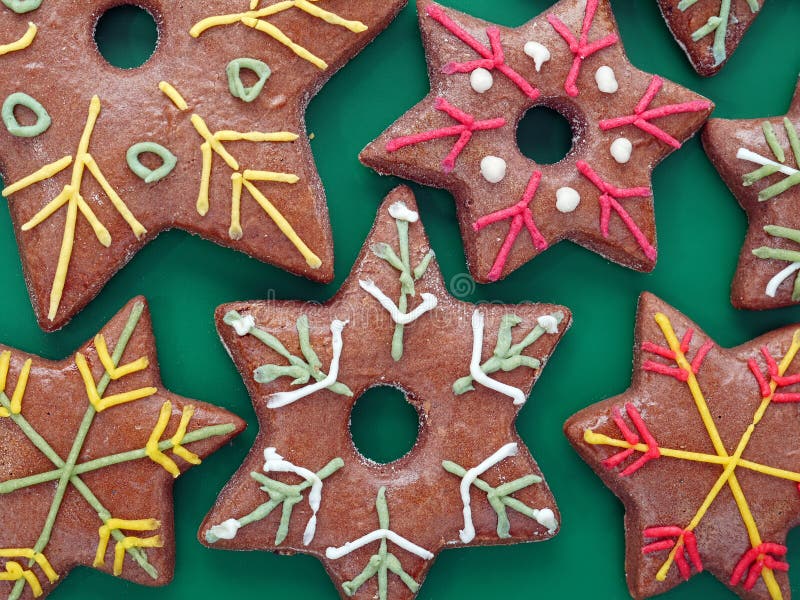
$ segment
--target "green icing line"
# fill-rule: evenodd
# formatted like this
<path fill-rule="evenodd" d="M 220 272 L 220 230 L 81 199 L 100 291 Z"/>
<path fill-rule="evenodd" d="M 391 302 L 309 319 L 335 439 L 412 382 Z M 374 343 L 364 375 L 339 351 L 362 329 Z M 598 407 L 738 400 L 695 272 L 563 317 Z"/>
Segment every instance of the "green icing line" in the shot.
<path fill-rule="evenodd" d="M 746 0 L 747 3 L 752 13 L 756 13 L 758 12 L 760 8 L 758 2 L 758 0 Z"/>
<path fill-rule="evenodd" d="M 727 55 L 725 46 L 728 26 L 730 18 L 731 0 L 722 0 L 720 8 L 719 18 L 721 21 L 720 25 L 715 30 L 713 46 L 713 55 L 717 65 L 721 64 L 725 60 Z"/>
<path fill-rule="evenodd" d="M 762 127 L 766 141 L 778 162 L 783 163 L 785 162 L 785 154 L 777 138 L 777 136 L 773 126 L 769 121 L 765 121 L 762 125 Z"/>
<path fill-rule="evenodd" d="M 800 138 L 798 138 L 798 134 L 795 127 L 787 117 L 784 117 L 783 122 L 795 160 L 796 165 L 800 168 Z"/>
<path fill-rule="evenodd" d="M 172 172 L 177 164 L 177 158 L 173 153 L 163 146 L 154 142 L 143 142 L 132 145 L 128 150 L 126 154 L 127 163 L 130 169 L 147 184 L 158 182 L 163 179 Z M 148 168 L 140 162 L 140 156 L 145 153 L 152 153 L 159 157 L 162 161 L 162 165 L 158 168 L 154 170 Z"/>
<path fill-rule="evenodd" d="M 795 242 L 800 244 L 800 230 L 793 229 L 774 225 L 766 225 L 763 229 L 767 234 L 777 237 L 781 237 Z"/>
<path fill-rule="evenodd" d="M 766 188 L 759 193 L 758 197 L 759 201 L 766 201 L 778 196 L 789 189 L 800 184 L 800 173 L 796 173 L 786 177 L 781 181 Z"/>
<path fill-rule="evenodd" d="M 42 3 L 42 0 L 1 0 L 6 7 L 18 14 L 23 14 L 34 11 L 40 7 Z"/>
<path fill-rule="evenodd" d="M 271 75 L 271 70 L 268 65 L 259 60 L 251 58 L 238 58 L 230 62 L 226 68 L 230 93 L 235 97 L 249 103 L 254 101 L 260 94 L 267 80 Z M 241 69 L 246 69 L 251 71 L 256 74 L 259 79 L 253 86 L 246 87 L 242 81 L 241 74 Z"/>
<path fill-rule="evenodd" d="M 38 136 L 45 132 L 50 126 L 52 122 L 51 117 L 41 103 L 27 94 L 21 92 L 17 92 L 8 96 L 3 104 L 0 112 L 4 124 L 9 133 L 16 137 L 29 138 Z M 18 121 L 14 113 L 16 106 L 21 106 L 28 109 L 33 112 L 36 117 L 36 122 L 32 125 L 22 126 Z"/>
<path fill-rule="evenodd" d="M 716 16 L 711 16 L 708 20 L 706 24 L 701 27 L 694 32 L 693 32 L 691 36 L 693 41 L 697 42 L 704 37 L 718 28 L 722 22 L 720 18 Z"/>
<path fill-rule="evenodd" d="M 686 10 L 698 2 L 698 0 L 681 0 L 678 4 L 678 9 L 682 11 Z"/>
<path fill-rule="evenodd" d="M 763 259 L 773 259 L 791 262 L 800 262 L 800 252 L 767 247 L 761 247 L 753 250 L 752 253 L 757 257 Z"/>
<path fill-rule="evenodd" d="M 793 302 L 800 302 L 800 276 L 796 276 L 794 281 L 793 290 L 791 298 Z"/>
<path fill-rule="evenodd" d="M 754 171 L 743 176 L 743 186 L 748 187 L 761 180 L 780 171 L 780 167 L 775 165 L 765 165 Z"/>

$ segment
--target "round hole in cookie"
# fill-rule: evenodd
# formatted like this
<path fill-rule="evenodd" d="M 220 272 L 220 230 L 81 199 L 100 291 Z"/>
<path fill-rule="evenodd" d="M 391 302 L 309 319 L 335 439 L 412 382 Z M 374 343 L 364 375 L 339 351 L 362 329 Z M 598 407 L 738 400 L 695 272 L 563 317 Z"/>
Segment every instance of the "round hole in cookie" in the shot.
<path fill-rule="evenodd" d="M 556 110 L 540 105 L 529 109 L 519 122 L 517 132 L 517 142 L 522 154 L 539 164 L 554 164 L 560 161 L 569 154 L 573 146 L 573 130 L 569 120 Z"/>
<path fill-rule="evenodd" d="M 407 400 L 403 392 L 396 388 L 387 386 L 377 386 L 367 390 L 357 401 L 353 408 L 351 415 L 350 430 L 353 443 L 360 454 L 369 460 L 381 464 L 393 462 L 407 454 L 415 445 L 419 434 L 420 420 L 416 410 Z"/>
<path fill-rule="evenodd" d="M 124 69 L 130 69 L 140 67 L 148 61 L 155 51 L 158 44 L 159 33 L 155 18 L 148 10 L 132 4 L 124 4 L 109 9 L 101 15 L 95 26 L 94 37 L 98 50 L 105 60 L 113 66 Z"/>

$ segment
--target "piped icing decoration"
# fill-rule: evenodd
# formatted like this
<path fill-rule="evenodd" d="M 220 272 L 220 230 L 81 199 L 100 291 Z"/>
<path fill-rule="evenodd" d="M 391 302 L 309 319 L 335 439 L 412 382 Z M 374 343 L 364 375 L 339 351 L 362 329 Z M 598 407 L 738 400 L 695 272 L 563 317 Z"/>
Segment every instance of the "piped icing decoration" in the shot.
<path fill-rule="evenodd" d="M 581 197 L 579 192 L 573 188 L 569 187 L 561 187 L 556 192 L 556 207 L 559 212 L 567 214 L 575 211 L 581 203 Z"/>
<path fill-rule="evenodd" d="M 486 181 L 493 184 L 499 183 L 505 178 L 507 171 L 507 164 L 505 160 L 499 157 L 493 156 L 487 156 L 482 159 L 480 166 L 481 174 Z"/>
<path fill-rule="evenodd" d="M 188 104 L 181 94 L 170 84 L 164 80 L 159 83 L 159 89 L 174 105 L 179 111 L 187 111 L 189 108 Z"/>
<path fill-rule="evenodd" d="M 479 310 L 475 310 L 472 316 L 473 342 L 472 357 L 470 363 L 470 374 L 473 380 L 490 389 L 506 396 L 512 399 L 515 405 L 520 405 L 525 403 L 526 397 L 523 391 L 518 388 L 505 384 L 489 377 L 484 371 L 481 364 L 481 360 L 484 330 L 484 314 Z"/>
<path fill-rule="evenodd" d="M 534 41 L 530 41 L 525 44 L 524 49 L 525 54 L 534 60 L 534 65 L 537 72 L 540 72 L 543 65 L 551 60 L 551 54 L 548 48 L 539 42 Z"/>
<path fill-rule="evenodd" d="M 325 10 L 314 4 L 318 0 L 284 0 L 258 9 L 258 2 L 251 2 L 249 11 L 232 14 L 213 16 L 204 19 L 194 25 L 189 32 L 192 37 L 197 38 L 209 29 L 239 23 L 265 34 L 291 50 L 300 58 L 314 65 L 321 70 L 327 70 L 329 65 L 326 61 L 314 54 L 304 47 L 296 43 L 279 28 L 265 18 L 296 8 L 323 22 L 346 29 L 354 33 L 362 33 L 368 29 L 367 25 L 359 21 L 348 20 L 334 13 Z"/>
<path fill-rule="evenodd" d="M 559 311 L 550 315 L 545 315 L 537 319 L 537 325 L 531 329 L 522 340 L 517 343 L 513 343 L 513 329 L 522 323 L 522 319 L 516 315 L 510 314 L 503 316 L 498 331 L 496 344 L 491 357 L 477 367 L 486 376 L 498 371 L 509 372 L 523 366 L 535 370 L 541 368 L 542 362 L 538 359 L 524 355 L 523 351 L 537 341 L 546 333 L 554 334 L 558 332 L 558 327 L 564 319 L 564 314 Z M 472 364 L 470 370 L 470 375 L 460 378 L 453 385 L 453 391 L 457 396 L 475 389 L 473 385 L 474 381 L 483 382 L 474 378 Z M 473 352 L 473 362 L 476 358 L 479 363 L 482 349 L 482 316 L 474 316 L 480 311 L 475 311 L 472 323 L 474 332 L 476 325 L 476 318 L 480 323 L 481 342 L 474 341 Z M 520 396 L 515 392 L 515 398 Z"/>
<path fill-rule="evenodd" d="M 435 100 L 434 105 L 436 109 L 446 114 L 459 123 L 457 125 L 392 139 L 386 145 L 387 152 L 395 152 L 405 147 L 449 137 L 459 137 L 450 152 L 441 163 L 445 173 L 453 172 L 456 161 L 468 144 L 475 132 L 498 129 L 506 125 L 505 118 L 498 118 L 486 120 L 475 120 L 474 116 L 464 112 L 449 103 L 446 99 L 440 97 Z"/>
<path fill-rule="evenodd" d="M 594 42 L 589 43 L 589 35 L 598 6 L 600 0 L 587 0 L 580 37 L 576 38 L 570 29 L 554 14 L 547 14 L 547 20 L 564 40 L 567 44 L 573 56 L 573 63 L 563 87 L 569 96 L 575 97 L 579 95 L 577 83 L 583 61 L 590 56 L 619 42 L 619 37 L 616 33 L 610 34 Z"/>
<path fill-rule="evenodd" d="M 141 372 L 142 359 L 121 365 L 121 360 L 131 339 L 139 326 L 144 307 L 142 303 L 134 304 L 110 354 L 103 334 L 94 338 L 100 364 L 110 363 L 99 382 L 87 390 L 86 412 L 78 427 L 66 459 L 50 445 L 29 419 L 41 423 L 41 416 L 26 414 L 21 395 L 27 382 L 35 377 L 50 378 L 49 369 L 43 364 L 33 371 L 26 365 L 18 376 L 14 396 L 10 400 L 5 392 L 0 392 L 0 404 L 20 433 L 52 464 L 53 469 L 0 483 L 0 496 L 52 482 L 50 493 L 41 495 L 49 504 L 48 516 L 33 547 L 25 550 L 15 549 L 0 550 L 0 558 L 27 558 L 27 569 L 13 561 L 6 561 L 6 573 L 0 573 L 0 580 L 16 581 L 8 599 L 19 600 L 27 583 L 36 596 L 41 592 L 29 569 L 38 564 L 52 584 L 59 578 L 45 558 L 67 491 L 71 488 L 80 495 L 99 520 L 100 541 L 97 564 L 102 564 L 108 542 L 112 538 L 116 541 L 114 575 L 122 575 L 124 560 L 126 555 L 152 579 L 159 579 L 158 571 L 149 563 L 145 549 L 161 547 L 160 541 L 152 538 L 142 540 L 124 535 L 121 530 L 136 531 L 150 531 L 159 527 L 155 521 L 123 521 L 115 519 L 81 476 L 93 472 L 95 481 L 109 467 L 147 458 L 149 449 L 145 447 L 79 462 L 88 436 L 103 414 L 97 410 L 92 397 L 96 394 L 102 403 L 125 394 L 121 392 L 112 396 L 104 396 L 111 381 L 124 382 L 129 375 Z M 202 428 L 186 433 L 179 430 L 182 440 L 174 438 L 158 443 L 158 449 L 163 452 L 175 448 L 181 443 L 186 444 L 230 434 L 235 430 L 235 424 L 221 424 Z M 12 357 L 10 352 L 0 354 L 0 377 L 4 388 L 8 374 L 7 364 Z"/>
<path fill-rule="evenodd" d="M 271 75 L 271 70 L 267 64 L 259 60 L 252 58 L 238 58 L 229 62 L 226 68 L 226 71 L 230 93 L 235 97 L 249 103 L 253 102 L 261 93 L 268 79 Z M 254 73 L 258 79 L 256 83 L 251 86 L 245 86 L 241 78 L 241 72 L 242 68 L 248 70 Z"/>
<path fill-rule="evenodd" d="M 313 513 L 305 528 L 302 539 L 303 545 L 308 546 L 312 542 L 316 532 L 317 514 L 321 505 L 324 481 L 344 466 L 344 461 L 338 457 L 332 460 L 317 473 L 295 465 L 283 458 L 273 446 L 264 450 L 265 463 L 264 468 L 265 473 L 291 473 L 303 478 L 302 483 L 293 485 L 286 484 L 257 473 L 251 473 L 251 477 L 260 485 L 260 489 L 269 495 L 269 501 L 261 505 L 249 514 L 238 519 L 232 518 L 210 528 L 206 534 L 206 541 L 214 545 L 220 540 L 233 540 L 241 528 L 265 519 L 277 508 L 282 506 L 282 513 L 275 540 L 276 545 L 283 543 L 288 537 L 293 508 L 303 500 L 303 493 L 310 488 L 308 501 Z"/>
<path fill-rule="evenodd" d="M 786 155 L 778 139 L 774 128 L 770 122 L 765 121 L 762 126 L 765 141 L 770 149 L 775 160 L 767 158 L 747 148 L 738 148 L 737 159 L 760 165 L 760 168 L 748 173 L 743 176 L 743 186 L 748 187 L 779 173 L 784 176 L 778 181 L 761 190 L 758 195 L 759 201 L 771 200 L 800 184 L 800 171 L 785 164 Z M 796 165 L 800 166 L 800 138 L 794 125 L 788 118 L 784 118 L 783 123 L 786 136 L 789 142 L 789 146 Z"/>
<path fill-rule="evenodd" d="M 681 147 L 681 142 L 655 125 L 651 121 L 673 115 L 705 111 L 712 107 L 712 103 L 704 100 L 698 100 L 682 103 L 660 106 L 656 108 L 649 108 L 663 86 L 664 80 L 657 76 L 653 76 L 650 85 L 634 110 L 634 114 L 600 121 L 599 126 L 602 131 L 607 131 L 629 125 L 633 125 L 639 129 L 676 149 Z"/>
<path fill-rule="evenodd" d="M 125 221 L 137 239 L 141 239 L 147 232 L 144 226 L 139 222 L 108 181 L 97 163 L 89 151 L 92 135 L 101 110 L 101 103 L 98 96 L 94 96 L 91 101 L 87 120 L 74 157 L 68 156 L 42 167 L 32 174 L 8 186 L 3 190 L 2 195 L 7 198 L 19 191 L 37 183 L 50 179 L 72 165 L 72 173 L 70 181 L 57 196 L 21 227 L 21 231 L 28 231 L 38 226 L 63 207 L 67 207 L 61 246 L 50 295 L 48 318 L 52 322 L 57 315 L 67 277 L 75 242 L 78 214 L 80 213 L 88 222 L 101 245 L 109 247 L 112 241 L 110 234 L 81 194 L 84 175 L 87 169 L 110 200 L 114 208 Z"/>
<path fill-rule="evenodd" d="M 10 134 L 16 137 L 27 138 L 31 138 L 39 136 L 49 129 L 52 122 L 50 115 L 40 102 L 34 98 L 22 92 L 17 92 L 8 96 L 4 102 L 1 111 L 3 123 Z M 36 118 L 36 122 L 31 125 L 21 125 L 18 121 L 15 115 L 15 110 L 18 106 L 26 108 L 34 114 Z"/>
<path fill-rule="evenodd" d="M 399 255 L 389 244 L 382 241 L 369 247 L 373 254 L 398 272 L 401 286 L 399 299 L 396 305 L 372 280 L 359 280 L 359 286 L 366 292 L 375 298 L 390 315 L 395 325 L 392 339 L 391 354 L 394 360 L 398 361 L 402 358 L 404 351 L 403 339 L 405 326 L 413 322 L 438 306 L 438 300 L 435 295 L 428 293 L 421 294 L 421 303 L 409 312 L 409 297 L 416 297 L 416 282 L 423 278 L 434 256 L 433 250 L 429 250 L 416 266 L 412 267 L 411 262 L 409 240 L 409 223 L 416 223 L 419 219 L 418 213 L 409 209 L 403 202 L 396 202 L 389 207 L 388 211 L 396 223 L 398 238 Z"/>
<path fill-rule="evenodd" d="M 464 73 L 470 73 L 477 68 L 481 68 L 491 71 L 497 71 L 505 76 L 513 83 L 530 99 L 535 100 L 540 96 L 540 92 L 529 83 L 522 75 L 506 64 L 498 27 L 493 26 L 486 29 L 486 33 L 491 48 L 486 47 L 445 13 L 441 7 L 436 5 L 427 5 L 426 10 L 427 15 L 439 23 L 458 39 L 468 46 L 479 55 L 480 59 L 464 63 L 451 62 L 444 65 L 442 69 L 445 74 Z"/>
<path fill-rule="evenodd" d="M 37 10 L 41 5 L 43 0 L 0 0 L 7 8 L 18 14 L 23 14 Z"/>
<path fill-rule="evenodd" d="M 33 23 L 29 21 L 28 28 L 21 38 L 13 42 L 0 45 L 0 56 L 28 48 L 33 42 L 37 34 L 38 30 L 37 26 Z"/>
<path fill-rule="evenodd" d="M 12 415 L 19 415 L 22 410 L 22 404 L 32 366 L 32 359 L 27 359 L 23 365 L 18 375 L 14 390 L 8 403 L 8 409 L 4 406 L 0 408 L 0 418 L 7 418 Z M 5 394 L 7 381 L 12 353 L 9 351 L 3 351 L 0 355 L 0 393 Z"/>
<path fill-rule="evenodd" d="M 160 447 L 160 441 L 169 423 L 172 412 L 172 402 L 166 401 L 162 405 L 157 423 L 150 435 L 146 447 L 146 454 L 152 461 L 161 466 L 175 478 L 180 477 L 180 470 L 176 463 L 163 452 Z M 195 409 L 190 405 L 183 407 L 180 423 L 175 433 L 170 440 L 170 447 L 173 453 L 192 465 L 197 465 L 201 463 L 199 457 L 185 449 L 181 444 L 186 436 L 186 431 Z"/>
<path fill-rule="evenodd" d="M 795 487 L 800 481 L 800 473 L 757 463 L 743 458 L 749 443 L 766 413 L 773 404 L 800 402 L 800 393 L 777 391 L 800 381 L 800 375 L 786 375 L 800 349 L 800 330 L 795 332 L 783 357 L 777 362 L 766 347 L 761 349 L 761 357 L 766 365 L 766 377 L 758 360 L 758 353 L 748 360 L 748 368 L 754 379 L 752 390 L 742 390 L 746 394 L 756 391 L 761 399 L 750 423 L 736 445 L 726 444 L 722 439 L 697 377 L 708 355 L 715 347 L 711 340 L 706 340 L 697 349 L 690 363 L 689 357 L 695 332 L 689 328 L 679 340 L 668 316 L 662 313 L 656 313 L 655 320 L 665 339 L 666 347 L 648 341 L 642 342 L 642 350 L 673 364 L 648 359 L 642 365 L 643 369 L 656 375 L 670 377 L 686 385 L 714 450 L 714 454 L 659 446 L 654 435 L 650 432 L 644 418 L 632 403 L 625 406 L 636 433 L 626 424 L 618 408 L 612 410 L 612 418 L 622 433 L 623 439 L 616 439 L 586 429 L 583 440 L 589 444 L 616 448 L 620 452 L 602 461 L 606 468 L 613 470 L 635 454 L 640 454 L 639 458 L 621 471 L 620 476 L 632 476 L 652 460 L 680 460 L 720 466 L 721 473 L 692 519 L 684 526 L 652 527 L 645 530 L 645 537 L 664 538 L 643 547 L 643 551 L 648 554 L 669 551 L 666 560 L 656 574 L 657 581 L 665 581 L 673 562 L 677 565 L 680 575 L 685 579 L 690 578 L 692 565 L 698 573 L 703 569 L 694 533 L 724 488 L 729 489 L 746 528 L 750 550 L 744 553 L 731 575 L 729 585 L 752 589 L 762 579 L 772 600 L 782 599 L 780 586 L 775 577 L 775 570 L 786 570 L 789 566 L 779 559 L 785 555 L 782 546 L 764 541 L 744 491 L 738 481 L 736 470 L 740 468 L 789 482 Z M 735 448 L 730 454 L 727 448 Z"/>
<path fill-rule="evenodd" d="M 613 94 L 617 92 L 619 88 L 619 85 L 614 70 L 610 66 L 604 65 L 599 67 L 595 73 L 595 79 L 598 89 L 602 92 L 608 94 Z"/>
<path fill-rule="evenodd" d="M 177 157 L 169 150 L 160 144 L 153 142 L 141 142 L 131 146 L 126 153 L 126 160 L 130 169 L 147 184 L 155 183 L 167 177 L 174 169 L 177 164 Z M 156 169 L 150 169 L 141 163 L 140 156 L 146 153 L 153 154 L 160 158 L 162 162 L 161 166 Z"/>
<path fill-rule="evenodd" d="M 472 71 L 470 75 L 470 84 L 473 90 L 478 93 L 484 93 L 492 88 L 494 81 L 491 72 L 481 67 L 479 67 Z"/>
<path fill-rule="evenodd" d="M 388 551 L 388 541 L 407 552 L 425 560 L 432 560 L 435 556 L 430 552 L 390 529 L 390 518 L 386 496 L 386 487 L 380 487 L 376 500 L 376 507 L 380 528 L 340 547 L 328 547 L 325 554 L 328 559 L 337 560 L 360 548 L 378 541 L 380 542 L 378 552 L 370 558 L 362 572 L 353 579 L 342 584 L 345 595 L 352 596 L 368 581 L 374 577 L 377 581 L 378 597 L 382 600 L 388 597 L 388 574 L 393 572 L 412 593 L 419 591 L 419 584 L 403 569 L 401 561 L 392 553 Z"/>
<path fill-rule="evenodd" d="M 547 508 L 539 510 L 530 508 L 520 501 L 510 496 L 516 492 L 542 482 L 542 478 L 531 474 L 503 484 L 494 488 L 479 477 L 504 460 L 518 454 L 518 444 L 509 442 L 474 468 L 468 470 L 450 461 L 443 461 L 442 465 L 445 470 L 461 478 L 460 493 L 463 506 L 464 528 L 458 532 L 462 543 L 468 544 L 474 540 L 476 535 L 472 517 L 470 489 L 473 485 L 480 490 L 486 493 L 488 501 L 497 514 L 497 536 L 503 540 L 511 537 L 507 509 L 510 508 L 536 521 L 547 529 L 551 535 L 559 528 L 553 511 Z"/>
<path fill-rule="evenodd" d="M 499 251 L 492 268 L 487 276 L 490 281 L 497 281 L 501 275 L 516 240 L 525 226 L 537 251 L 542 251 L 548 248 L 548 244 L 536 225 L 529 205 L 533 200 L 542 177 L 541 172 L 535 171 L 531 177 L 521 200 L 512 207 L 494 212 L 479 219 L 473 224 L 473 229 L 477 232 L 492 224 L 506 220 L 510 220 L 509 231 Z"/>
<path fill-rule="evenodd" d="M 753 250 L 752 254 L 760 259 L 786 261 L 791 263 L 776 274 L 768 283 L 765 290 L 765 294 L 770 297 L 775 297 L 781 284 L 800 269 L 800 251 L 767 246 L 763 246 Z M 800 230 L 773 225 L 766 225 L 763 229 L 768 234 L 776 238 L 785 240 L 800 245 Z M 795 277 L 791 299 L 795 302 L 800 302 L 800 277 Z"/>
<path fill-rule="evenodd" d="M 724 62 L 727 57 L 726 44 L 729 24 L 736 21 L 731 12 L 731 0 L 720 0 L 718 15 L 711 15 L 706 22 L 691 34 L 692 41 L 696 42 L 713 33 L 712 51 L 716 66 Z M 681 0 L 677 6 L 678 10 L 686 11 L 697 4 L 699 0 Z M 746 0 L 752 13 L 757 13 L 760 9 L 758 0 Z"/>
<path fill-rule="evenodd" d="M 645 236 L 628 212 L 620 204 L 619 200 L 633 198 L 645 198 L 653 196 L 651 189 L 646 187 L 628 188 L 620 189 L 605 181 L 584 161 L 578 161 L 576 165 L 579 172 L 591 182 L 601 193 L 599 200 L 601 208 L 600 229 L 603 236 L 607 238 L 609 234 L 609 227 L 612 210 L 617 214 L 631 233 L 649 261 L 655 261 L 657 256 L 656 249 Z"/>
<path fill-rule="evenodd" d="M 621 137 L 614 140 L 610 147 L 610 154 L 618 164 L 627 164 L 631 158 L 633 150 L 633 146 L 630 140 L 624 137 Z"/>

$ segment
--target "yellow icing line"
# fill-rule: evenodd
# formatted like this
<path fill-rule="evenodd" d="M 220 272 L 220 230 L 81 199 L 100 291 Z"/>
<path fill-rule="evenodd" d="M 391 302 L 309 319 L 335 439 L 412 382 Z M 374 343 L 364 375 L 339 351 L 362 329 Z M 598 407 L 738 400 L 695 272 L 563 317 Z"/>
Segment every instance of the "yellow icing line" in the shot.
<path fill-rule="evenodd" d="M 182 96 L 172 85 L 165 81 L 161 81 L 159 84 L 159 88 L 179 110 L 184 111 L 188 110 L 188 104 Z"/>
<path fill-rule="evenodd" d="M 250 181 L 265 181 L 286 183 L 290 184 L 294 184 L 299 181 L 299 177 L 294 174 L 272 172 L 268 171 L 245 170 L 243 174 L 244 178 Z"/>
<path fill-rule="evenodd" d="M 297 249 L 305 259 L 307 263 L 311 268 L 315 269 L 320 267 L 322 262 L 317 255 L 313 253 L 301 238 L 296 233 L 291 225 L 283 216 L 280 212 L 254 185 L 247 180 L 243 178 L 243 184 L 254 198 L 273 221 L 279 229 L 286 237 Z"/>
<path fill-rule="evenodd" d="M 27 359 L 23 366 L 19 375 L 17 383 L 11 399 L 11 413 L 16 415 L 21 413 L 22 402 L 27 385 L 32 365 L 32 359 Z"/>
<path fill-rule="evenodd" d="M 214 152 L 224 159 L 228 166 L 235 171 L 239 170 L 239 164 L 236 160 L 213 135 L 210 131 L 204 120 L 197 114 L 192 114 L 191 121 L 199 135 L 204 138 Z"/>
<path fill-rule="evenodd" d="M 240 20 L 245 25 L 268 35 L 291 50 L 299 57 L 311 63 L 322 70 L 328 69 L 328 63 L 308 50 L 304 47 L 294 42 L 277 27 L 269 22 L 248 17 L 245 17 Z"/>
<path fill-rule="evenodd" d="M 146 369 L 149 365 L 149 361 L 146 357 L 142 357 L 132 362 L 125 365 L 115 366 L 112 358 L 109 352 L 103 334 L 97 334 L 94 339 L 94 342 L 100 361 L 112 380 L 116 380 L 138 371 Z"/>
<path fill-rule="evenodd" d="M 175 434 L 170 440 L 173 446 L 172 451 L 189 463 L 195 465 L 201 464 L 201 459 L 195 454 L 189 451 L 181 445 L 186 434 L 188 425 L 196 410 L 193 405 L 188 405 L 183 408 L 181 420 Z"/>
<path fill-rule="evenodd" d="M 369 29 L 364 23 L 357 21 L 347 20 L 331 12 L 322 9 L 312 4 L 306 0 L 295 0 L 295 6 L 299 9 L 330 24 L 343 27 L 354 33 L 361 33 Z"/>
<path fill-rule="evenodd" d="M 18 191 L 36 183 L 43 181 L 52 177 L 65 169 L 71 165 L 73 158 L 72 156 L 67 156 L 59 160 L 44 166 L 32 174 L 22 179 L 17 182 L 6 187 L 2 192 L 3 197 L 8 197 Z"/>
<path fill-rule="evenodd" d="M 80 194 L 76 194 L 78 206 L 81 213 L 91 226 L 99 242 L 105 247 L 109 247 L 112 241 L 111 236 L 107 229 L 96 216 L 90 206 L 88 205 Z"/>
<path fill-rule="evenodd" d="M 7 558 L 21 557 L 34 560 L 40 567 L 51 583 L 55 582 L 59 577 L 44 554 L 35 552 L 33 549 L 25 548 L 0 549 L 0 557 Z"/>
<path fill-rule="evenodd" d="M 99 537 L 98 547 L 93 564 L 94 567 L 99 567 L 105 565 L 105 556 L 112 532 L 117 530 L 140 531 L 152 531 L 157 529 L 162 525 L 157 519 L 128 520 L 110 518 L 98 529 Z M 115 560 L 115 575 L 121 574 L 121 567 L 119 573 L 116 572 L 116 557 Z"/>
<path fill-rule="evenodd" d="M 100 398 L 92 375 L 85 357 L 80 353 L 76 353 L 75 360 L 76 365 L 83 380 L 88 399 L 98 413 L 112 407 L 142 399 L 151 396 L 157 392 L 157 388 L 153 387 L 146 387 L 131 391 Z"/>
<path fill-rule="evenodd" d="M 146 445 L 146 455 L 153 461 L 161 466 L 175 478 L 180 475 L 180 471 L 175 463 L 170 458 L 160 451 L 158 446 L 160 439 L 164 432 L 169 422 L 171 416 L 172 406 L 171 401 L 165 401 L 161 408 L 159 418 L 156 425 L 151 434 Z"/>
<path fill-rule="evenodd" d="M 37 33 L 38 29 L 34 23 L 29 22 L 27 31 L 20 39 L 14 42 L 0 46 L 0 56 L 13 52 L 25 49 L 31 45 Z"/>
<path fill-rule="evenodd" d="M 34 597 L 40 597 L 43 593 L 40 583 L 33 572 L 29 570 L 24 570 L 22 566 L 16 561 L 8 561 L 5 566 L 6 572 L 0 572 L 0 581 L 17 581 L 24 578 L 31 588 Z"/>
<path fill-rule="evenodd" d="M 260 18 L 274 15 L 294 7 L 294 0 L 285 0 L 259 10 L 252 9 L 247 12 L 224 15 L 212 16 L 204 19 L 193 26 L 190 30 L 190 35 L 195 38 L 199 37 L 202 33 L 211 28 L 220 26 L 231 25 L 239 22 L 244 18 Z"/>
<path fill-rule="evenodd" d="M 223 130 L 215 133 L 213 137 L 220 142 L 233 141 L 266 142 L 291 142 L 297 140 L 299 135 L 289 132 L 249 132 L 243 133 L 235 131 Z"/>
<path fill-rule="evenodd" d="M 163 547 L 163 542 L 160 536 L 156 535 L 151 537 L 145 538 L 126 537 L 115 545 L 115 557 L 113 573 L 116 577 L 122 575 L 125 555 L 128 550 L 132 548 L 159 548 Z"/>
<path fill-rule="evenodd" d="M 251 11 L 256 9 L 258 5 L 259 1 L 260 0 L 251 0 L 250 3 L 250 9 Z"/>
<path fill-rule="evenodd" d="M 148 232 L 145 227 L 138 221 L 107 180 L 98 166 L 95 160 L 90 154 L 86 153 L 83 159 L 84 163 L 111 201 L 120 215 L 127 223 L 137 238 L 139 239 Z"/>
<path fill-rule="evenodd" d="M 209 191 L 213 157 L 211 147 L 207 141 L 201 145 L 202 161 L 201 183 L 196 207 L 198 212 L 201 216 L 205 216 L 209 209 Z"/>
<path fill-rule="evenodd" d="M 58 310 L 66 280 L 69 264 L 73 249 L 77 216 L 77 204 L 74 191 L 70 196 L 61 247 L 53 283 L 51 288 L 50 301 L 48 316 L 49 320 L 54 320 Z"/>
<path fill-rule="evenodd" d="M 31 230 L 46 220 L 68 202 L 72 197 L 74 193 L 74 189 L 70 185 L 66 185 L 60 194 L 46 205 L 27 222 L 22 225 L 22 231 L 26 231 Z"/>
<path fill-rule="evenodd" d="M 231 215 L 231 224 L 229 230 L 229 238 L 236 240 L 242 239 L 243 234 L 240 218 L 240 209 L 243 180 L 242 174 L 237 172 L 232 174 L 232 192 Z"/>

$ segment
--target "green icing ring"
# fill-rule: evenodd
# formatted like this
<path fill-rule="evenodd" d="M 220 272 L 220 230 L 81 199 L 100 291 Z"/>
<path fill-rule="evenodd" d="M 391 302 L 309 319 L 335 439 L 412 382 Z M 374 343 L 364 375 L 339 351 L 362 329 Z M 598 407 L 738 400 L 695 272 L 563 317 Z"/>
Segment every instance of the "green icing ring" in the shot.
<path fill-rule="evenodd" d="M 259 60 L 250 58 L 239 58 L 231 61 L 226 68 L 230 93 L 235 97 L 249 103 L 255 100 L 260 94 L 267 80 L 271 75 L 271 70 L 268 65 Z M 240 75 L 241 69 L 247 69 L 255 73 L 260 78 L 252 87 L 245 87 Z"/>
<path fill-rule="evenodd" d="M 130 169 L 147 184 L 158 182 L 163 179 L 173 171 L 177 163 L 177 157 L 165 147 L 154 142 L 143 142 L 132 145 L 128 150 L 126 154 L 127 163 Z M 145 153 L 151 153 L 156 155 L 162 159 L 163 163 L 158 169 L 152 170 L 147 167 L 140 162 L 139 157 Z"/>
<path fill-rule="evenodd" d="M 42 3 L 42 0 L 0 0 L 9 9 L 18 14 L 22 14 L 34 11 L 40 7 Z"/>
<path fill-rule="evenodd" d="M 21 92 L 17 92 L 8 96 L 3 104 L 1 114 L 4 125 L 11 134 L 17 137 L 30 138 L 40 135 L 46 131 L 50 126 L 52 122 L 51 118 L 47 111 L 37 100 L 26 94 Z M 17 106 L 22 106 L 28 109 L 34 113 L 37 119 L 33 125 L 24 126 L 19 123 L 14 115 L 14 111 Z"/>

